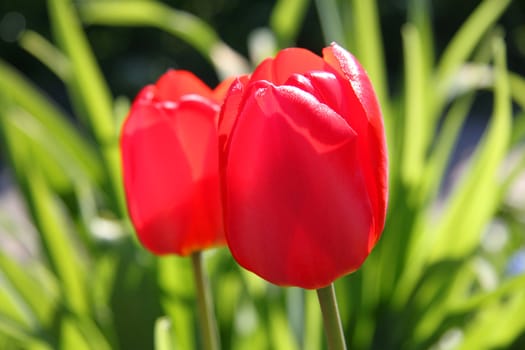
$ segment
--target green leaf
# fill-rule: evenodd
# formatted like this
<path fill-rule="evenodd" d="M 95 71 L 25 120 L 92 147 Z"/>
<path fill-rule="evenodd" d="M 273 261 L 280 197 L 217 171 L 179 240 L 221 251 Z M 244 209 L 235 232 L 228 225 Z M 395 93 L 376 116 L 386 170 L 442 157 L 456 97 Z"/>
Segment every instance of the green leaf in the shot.
<path fill-rule="evenodd" d="M 459 134 L 474 100 L 474 93 L 470 93 L 453 102 L 444 119 L 441 131 L 436 139 L 434 148 L 426 164 L 422 177 L 423 181 L 420 191 L 420 200 L 424 201 L 435 197 L 443 180 L 446 168 L 453 150 L 458 140 Z"/>
<path fill-rule="evenodd" d="M 277 37 L 281 48 L 287 47 L 293 45 L 301 27 L 300 27 L 303 22 L 309 4 L 309 0 L 278 0 L 274 6 L 270 18 L 270 26 Z"/>
<path fill-rule="evenodd" d="M 316 350 L 320 348 L 322 343 L 322 317 L 317 296 L 314 291 L 305 291 L 305 324 L 304 326 L 303 341 L 302 345 L 304 350 Z"/>
<path fill-rule="evenodd" d="M 72 317 L 66 316 L 62 318 L 60 326 L 60 341 L 59 348 L 65 350 L 71 349 L 86 350 L 91 350 L 91 348 L 81 333 Z"/>
<path fill-rule="evenodd" d="M 196 315 L 195 308 L 195 302 L 192 272 L 189 259 L 173 256 L 163 257 L 158 259 L 158 282 L 163 292 L 163 297 L 161 301 L 164 309 L 168 315 L 171 322 L 172 340 L 176 347 L 182 349 L 191 349 L 196 348 L 195 341 L 195 331 L 194 324 Z"/>
<path fill-rule="evenodd" d="M 525 316 L 523 312 L 525 305 L 525 293 L 523 279 L 519 289 L 514 290 L 512 294 L 508 294 L 504 296 L 504 300 L 496 300 L 492 302 L 483 304 L 477 311 L 476 315 L 469 323 L 465 330 L 462 342 L 458 349 L 491 348 L 508 348 L 511 343 L 519 337 L 522 333 L 525 326 Z"/>
<path fill-rule="evenodd" d="M 468 58 L 482 37 L 501 15 L 511 2 L 511 0 L 484 0 L 472 13 L 464 23 L 447 46 L 438 64 L 436 75 L 436 89 L 435 98 L 436 116 L 445 100 L 454 76 L 460 67 Z"/>
<path fill-rule="evenodd" d="M 315 0 L 315 3 L 320 21 L 321 27 L 325 41 L 327 45 L 334 41 L 345 47 L 348 45 L 344 29 L 342 23 L 340 12 L 338 8 L 336 0 Z"/>
<path fill-rule="evenodd" d="M 33 213 L 35 222 L 41 234 L 42 241 L 45 247 L 50 261 L 61 283 L 63 295 L 67 306 L 79 314 L 89 314 L 88 293 L 86 284 L 84 270 L 81 265 L 80 257 L 68 229 L 71 225 L 58 199 L 50 190 L 38 170 L 31 166 L 31 172 L 28 163 L 30 158 L 26 158 L 24 166 L 26 172 L 28 195 L 28 200 Z"/>
<path fill-rule="evenodd" d="M 274 302 L 270 302 L 268 306 L 269 327 L 271 339 L 271 348 L 278 350 L 285 350 L 289 349 L 291 350 L 299 348 L 296 340 L 293 336 L 293 333 L 291 329 L 287 318 L 286 313 L 279 303 Z"/>
<path fill-rule="evenodd" d="M 55 105 L 51 101 L 47 96 L 12 67 L 0 59 L 0 96 L 3 96 L 6 103 L 12 103 L 27 111 L 29 116 L 45 129 L 45 133 L 52 138 L 56 148 L 59 149 L 65 158 L 66 156 L 71 167 L 79 169 L 91 182 L 99 183 L 102 174 L 102 170 L 99 164 L 99 159 L 91 145 L 84 140 L 68 121 L 69 118 Z M 0 113 L 1 123 L 5 123 L 7 119 L 12 118 L 6 113 L 9 109 L 6 104 Z"/>
<path fill-rule="evenodd" d="M 20 35 L 19 42 L 21 47 L 31 54 L 41 62 L 58 77 L 64 82 L 67 82 L 70 78 L 71 69 L 69 61 L 66 56 L 42 36 L 38 33 L 30 30 L 26 30 Z"/>
<path fill-rule="evenodd" d="M 47 181 L 52 185 L 53 189 L 61 193 L 73 192 L 73 184 L 77 184 L 90 182 L 89 174 L 85 173 L 83 168 L 70 152 L 64 151 L 63 146 L 57 142 L 55 135 L 51 134 L 39 121 L 38 119 L 20 109 L 14 108 L 9 108 L 5 113 L 3 121 L 5 124 L 5 129 L 14 135 L 9 136 L 14 142 L 30 144 L 34 145 L 33 150 L 35 158 L 34 162 L 38 164 L 46 178 Z"/>
<path fill-rule="evenodd" d="M 86 114 L 93 132 L 99 144 L 104 145 L 114 142 L 117 135 L 116 126 L 112 117 L 112 98 L 89 44 L 76 15 L 75 10 L 71 2 L 67 0 L 48 0 L 49 12 L 53 33 L 60 47 L 70 61 L 72 72 L 69 89 L 74 93 Z"/>
<path fill-rule="evenodd" d="M 122 216 L 126 213 L 121 174 L 118 135 L 119 129 L 113 114 L 111 95 L 91 49 L 71 1 L 67 0 L 49 0 L 48 5 L 53 33 L 61 49 L 68 58 L 71 65 L 71 75 L 67 85 L 73 103 L 79 113 L 84 116 L 87 121 L 91 131 L 100 147 L 109 179 L 110 189 L 113 193 L 114 199 Z"/>
<path fill-rule="evenodd" d="M 0 308 L 2 314 L 7 315 L 11 314 L 11 317 L 19 317 L 19 321 L 23 323 L 29 329 L 35 329 L 51 327 L 53 320 L 53 314 L 59 301 L 58 298 L 58 287 L 55 280 L 51 278 L 49 272 L 41 273 L 43 266 L 39 266 L 39 263 L 35 261 L 25 268 L 2 253 L 0 256 L 0 278 L 1 284 L 0 288 L 4 291 L 6 299 Z M 13 308 L 12 313 L 7 308 Z M 9 307 L 7 299 L 11 305 Z"/>
<path fill-rule="evenodd" d="M 4 337 L 9 340 L 13 340 L 17 346 L 15 349 L 21 348 L 31 350 L 51 350 L 52 348 L 49 344 L 45 343 L 42 339 L 38 339 L 37 335 L 29 331 L 22 325 L 0 313 L 0 347 L 8 349 L 12 347 L 6 347 Z"/>
<path fill-rule="evenodd" d="M 405 105 L 404 134 L 402 138 L 404 142 L 402 155 L 403 155 L 401 170 L 402 178 L 406 184 L 413 188 L 418 187 L 423 171 L 427 147 L 432 136 L 432 130 L 428 129 L 429 124 L 427 119 L 428 113 L 426 109 L 427 103 L 427 84 L 423 50 L 421 36 L 417 27 L 407 23 L 403 28 L 402 32 L 404 53 L 405 77 L 406 90 L 405 97 Z"/>
<path fill-rule="evenodd" d="M 509 82 L 510 84 L 512 97 L 522 110 L 525 110 L 525 78 L 517 74 L 513 73 L 509 73 Z"/>
<path fill-rule="evenodd" d="M 443 216 L 434 233 L 436 240 L 432 246 L 431 260 L 435 261 L 446 257 L 455 258 L 461 258 L 471 251 L 479 241 L 483 229 L 494 213 L 499 203 L 498 198 L 498 187 L 497 171 L 506 154 L 511 132 L 511 106 L 508 74 L 505 65 L 505 47 L 502 39 L 496 39 L 494 44 L 495 66 L 495 99 L 493 117 L 484 136 L 473 157 L 469 171 L 459 182 L 446 207 L 446 211 Z M 451 246 L 450 242 L 455 242 Z"/>
<path fill-rule="evenodd" d="M 170 330 L 171 326 L 170 320 L 166 317 L 160 317 L 155 323 L 155 350 L 173 350 L 177 349 L 172 340 L 172 334 Z"/>

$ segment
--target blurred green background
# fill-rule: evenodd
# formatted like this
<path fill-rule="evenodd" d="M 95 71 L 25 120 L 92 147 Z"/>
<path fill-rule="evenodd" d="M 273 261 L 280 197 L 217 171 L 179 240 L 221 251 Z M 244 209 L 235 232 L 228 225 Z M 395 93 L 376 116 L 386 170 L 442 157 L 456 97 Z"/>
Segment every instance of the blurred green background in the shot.
<path fill-rule="evenodd" d="M 190 69 L 212 86 L 219 82 L 213 69 L 195 49 L 180 39 L 157 29 L 139 27 L 123 28 L 89 24 L 86 32 L 102 70 L 115 95 L 125 95 L 132 98 L 142 86 L 154 81 L 168 68 Z M 34 79 L 37 83 L 55 96 L 62 96 L 61 102 L 67 104 L 62 84 L 41 64 L 13 42 L 21 29 L 31 29 L 50 39 L 51 35 L 45 1 L 19 0 L 3 0 L 0 5 L 2 39 L 0 43 L 0 50 L 3 58 Z M 230 46 L 243 55 L 248 55 L 248 35 L 256 29 L 267 26 L 276 1 L 264 0 L 243 1 L 239 0 L 186 0 L 182 1 L 163 1 L 168 5 L 194 14 L 211 25 Z M 397 81 L 401 80 L 402 70 L 401 26 L 407 21 L 409 0 L 383 0 L 377 2 L 381 24 L 388 75 Z M 432 4 L 429 9 L 434 29 L 434 47 L 438 56 L 462 23 L 481 1 L 477 0 L 454 1 L 450 0 L 433 1 L 421 0 Z M 509 68 L 516 72 L 525 73 L 524 61 L 525 51 L 525 2 L 517 0 L 512 2 L 497 22 L 505 29 Z M 297 46 L 308 48 L 318 53 L 326 45 L 314 1 L 307 5 L 303 21 L 293 42 Z M 15 14 L 20 17 L 9 20 Z"/>
<path fill-rule="evenodd" d="M 0 229 L 0 349 L 191 349 L 202 347 L 196 327 L 193 282 L 188 259 L 152 256 L 136 243 L 123 203 L 118 144 L 119 127 L 135 94 L 169 68 L 190 69 L 212 86 L 227 75 L 251 70 L 261 59 L 287 46 L 303 46 L 318 53 L 330 41 L 337 41 L 357 56 L 372 78 L 384 112 L 390 159 L 390 206 L 384 235 L 361 270 L 335 283 L 349 349 L 521 349 L 525 347 L 525 144 L 525 2 L 516 0 L 452 1 L 403 0 L 395 1 L 333 0 L 225 1 L 83 0 L 16 1 L 4 0 L 0 5 L 0 154 L 2 166 Z M 224 349 L 324 349 L 320 310 L 313 291 L 275 287 L 238 268 L 225 248 L 205 253 Z"/>

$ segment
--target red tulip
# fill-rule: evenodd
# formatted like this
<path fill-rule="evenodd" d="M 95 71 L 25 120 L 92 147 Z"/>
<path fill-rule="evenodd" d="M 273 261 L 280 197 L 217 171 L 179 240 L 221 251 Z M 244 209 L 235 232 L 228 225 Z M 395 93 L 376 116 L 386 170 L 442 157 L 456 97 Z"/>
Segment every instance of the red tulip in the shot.
<path fill-rule="evenodd" d="M 364 70 L 352 55 L 335 43 L 323 50 L 323 58 L 303 49 L 295 48 L 283 50 L 273 59 L 267 59 L 258 66 L 249 80 L 236 80 L 230 89 L 221 113 L 219 129 L 221 167 L 227 243 L 234 257 L 240 265 L 277 285 L 297 286 L 310 289 L 325 287 L 339 277 L 354 271 L 360 267 L 378 240 L 384 226 L 387 201 L 387 153 L 381 111 L 370 81 Z"/>
<path fill-rule="evenodd" d="M 218 149 L 217 132 L 218 112 L 230 82 L 226 82 L 213 91 L 190 72 L 172 70 L 163 75 L 155 85 L 146 86 L 137 96 L 125 121 L 120 139 L 123 167 L 124 183 L 129 213 L 140 241 L 149 250 L 158 255 L 172 253 L 185 256 L 195 251 L 218 245 L 224 244 L 224 235 L 218 171 Z"/>

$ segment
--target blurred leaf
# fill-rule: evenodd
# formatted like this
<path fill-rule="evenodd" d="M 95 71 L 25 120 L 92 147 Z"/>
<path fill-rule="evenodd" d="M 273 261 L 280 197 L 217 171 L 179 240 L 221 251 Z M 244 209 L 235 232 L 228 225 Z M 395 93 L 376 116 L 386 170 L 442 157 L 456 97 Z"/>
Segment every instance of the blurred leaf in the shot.
<path fill-rule="evenodd" d="M 15 349 L 42 350 L 51 350 L 52 347 L 36 337 L 25 329 L 26 328 L 22 326 L 5 316 L 0 313 L 0 334 L 2 334 L 2 338 L 6 337 L 10 338 L 14 341 L 16 345 Z M 4 349 L 10 349 L 11 347 L 5 345 L 4 342 L 0 341 L 0 345 Z"/>
<path fill-rule="evenodd" d="M 334 41 L 345 47 L 349 46 L 348 45 L 341 19 L 340 12 L 338 8 L 336 0 L 315 0 L 315 3 L 319 17 L 323 34 L 325 40 L 325 44 L 327 45 Z"/>
<path fill-rule="evenodd" d="M 511 89 L 511 92 L 514 99 L 518 104 L 522 110 L 525 110 L 525 78 L 517 74 L 509 73 L 509 81 Z"/>
<path fill-rule="evenodd" d="M 54 313 L 58 302 L 58 287 L 53 280 L 49 277 L 45 281 L 46 275 L 37 273 L 41 268 L 38 267 L 36 262 L 30 265 L 31 269 L 25 268 L 21 266 L 4 254 L 0 254 L 0 277 L 1 287 L 7 295 L 13 307 L 20 316 L 20 321 L 24 323 L 28 329 L 36 330 L 42 327 L 50 327 L 53 320 Z M 8 310 L 6 308 L 8 304 L 5 301 L 0 308 L 1 312 L 5 315 Z M 32 270 L 32 274 L 27 272 Z"/>
<path fill-rule="evenodd" d="M 99 183 L 102 173 L 102 171 L 94 149 L 80 137 L 79 133 L 71 126 L 66 115 L 52 103 L 50 99 L 41 92 L 32 84 L 13 68 L 6 63 L 0 60 L 0 95 L 4 95 L 8 99 L 28 112 L 30 116 L 36 120 L 46 130 L 45 133 L 52 138 L 56 148 L 59 149 L 65 158 L 66 156 L 71 167 L 79 169 L 94 183 Z M 9 117 L 5 112 L 5 106 L 2 115 L 2 124 Z"/>
<path fill-rule="evenodd" d="M 71 317 L 66 316 L 62 320 L 61 325 L 61 331 L 59 348 L 65 350 L 69 349 L 82 350 L 91 350 L 91 348 L 86 341 L 86 340 L 82 335 L 76 324 Z"/>
<path fill-rule="evenodd" d="M 273 8 L 270 19 L 270 26 L 277 37 L 281 48 L 289 47 L 293 45 L 301 27 L 301 25 L 304 21 L 304 17 L 308 8 L 309 0 L 278 0 Z"/>
<path fill-rule="evenodd" d="M 87 120 L 91 131 L 100 147 L 109 177 L 110 189 L 113 193 L 115 202 L 124 217 L 126 212 L 125 207 L 120 165 L 120 157 L 118 145 L 118 131 L 116 122 L 113 116 L 111 95 L 86 38 L 72 3 L 68 0 L 49 0 L 48 5 L 53 33 L 60 47 L 70 61 L 71 67 L 71 75 L 67 85 L 72 101 L 78 110 Z"/>
<path fill-rule="evenodd" d="M 473 157 L 469 171 L 457 185 L 455 190 L 449 201 L 445 212 L 435 231 L 436 238 L 431 255 L 431 260 L 435 261 L 447 257 L 461 257 L 470 252 L 478 243 L 483 228 L 493 214 L 498 204 L 497 197 L 498 187 L 497 172 L 506 153 L 511 131 L 511 106 L 508 76 L 505 64 L 505 47 L 501 39 L 495 40 L 494 49 L 496 71 L 495 84 L 495 100 L 493 116 L 489 126 Z M 450 242 L 455 242 L 451 246 Z"/>
<path fill-rule="evenodd" d="M 443 53 L 438 65 L 436 73 L 436 88 L 435 101 L 436 113 L 439 113 L 441 106 L 444 102 L 454 76 L 460 67 L 468 58 L 480 39 L 501 15 L 511 2 L 511 0 L 484 0 L 472 13 L 454 36 Z"/>
<path fill-rule="evenodd" d="M 96 0 L 80 4 L 80 9 L 83 20 L 89 24 L 99 24 L 117 26 L 152 26 L 165 31 L 185 41 L 197 50 L 213 64 L 221 79 L 235 75 L 244 74 L 249 71 L 249 65 L 246 60 L 222 41 L 211 26 L 192 14 L 174 9 L 160 2 L 155 1 L 133 0 L 124 2 L 117 1 Z"/>
<path fill-rule="evenodd" d="M 422 47 L 421 53 L 423 58 L 422 61 L 424 65 L 423 69 L 425 70 L 425 77 L 429 77 L 434 64 L 434 41 L 432 29 L 432 20 L 431 22 L 432 15 L 431 0 L 409 0 L 407 6 L 407 15 L 409 24 L 414 25 L 417 29 L 420 38 L 419 43 Z"/>
<path fill-rule="evenodd" d="M 50 70 L 63 81 L 67 82 L 70 77 L 71 68 L 68 59 L 61 52 L 42 36 L 38 33 L 30 30 L 25 30 L 19 38 L 19 42 L 22 47 L 31 54 L 38 59 Z"/>
<path fill-rule="evenodd" d="M 425 344 L 437 339 L 442 333 L 446 324 L 445 319 L 451 314 L 451 310 L 458 300 L 464 300 L 470 289 L 475 278 L 474 270 L 472 261 L 450 260 L 446 260 L 430 266 L 426 269 L 426 273 L 411 296 L 408 304 L 415 315 L 406 315 L 412 318 L 413 328 L 410 332 L 412 338 L 415 344 Z M 449 282 L 443 283 L 444 279 Z"/>
<path fill-rule="evenodd" d="M 304 327 L 302 349 L 305 350 L 315 350 L 321 348 L 322 336 L 322 318 L 319 304 L 318 300 L 317 295 L 314 291 L 305 291 L 305 317 L 304 321 L 305 323 Z"/>
<path fill-rule="evenodd" d="M 81 109 L 85 111 L 94 135 L 99 143 L 104 146 L 115 141 L 117 134 L 112 114 L 111 95 L 97 64 L 94 55 L 89 46 L 87 39 L 77 18 L 72 3 L 67 0 L 48 0 L 49 12 L 53 33 L 63 51 L 71 63 L 72 74 L 69 87 L 78 99 L 75 101 L 83 105 Z"/>
<path fill-rule="evenodd" d="M 457 143 L 460 132 L 463 125 L 474 100 L 474 93 L 469 93 L 453 102 L 453 103 L 445 115 L 443 124 L 435 142 L 434 148 L 426 164 L 422 177 L 422 186 L 420 190 L 420 200 L 423 201 L 433 198 L 437 195 L 441 184 L 445 175 L 446 168 L 449 163 L 454 147 Z"/>
<path fill-rule="evenodd" d="M 171 328 L 172 332 L 171 339 L 176 347 L 182 349 L 191 349 L 196 348 L 195 341 L 196 337 L 194 323 L 195 325 L 196 319 L 193 278 L 189 259 L 172 256 L 167 257 L 162 257 L 158 260 L 159 268 L 158 283 L 162 290 L 163 294 L 161 302 L 171 321 Z"/>
<path fill-rule="evenodd" d="M 58 144 L 54 135 L 49 133 L 41 123 L 34 117 L 20 109 L 10 108 L 5 113 L 4 121 L 7 129 L 12 135 L 13 142 L 31 144 L 35 145 L 34 150 L 34 162 L 38 164 L 47 180 L 55 190 L 62 193 L 73 192 L 73 185 L 76 183 L 89 182 L 89 179 L 77 162 L 70 154 L 62 149 L 62 145 Z"/>
<path fill-rule="evenodd" d="M 268 314 L 271 339 L 271 348 L 277 350 L 291 350 L 299 348 L 296 340 L 290 327 L 284 308 L 278 303 L 270 301 L 268 305 Z"/>
<path fill-rule="evenodd" d="M 511 278 L 502 282 L 496 289 L 489 291 L 479 292 L 466 300 L 457 300 L 453 306 L 452 304 L 452 312 L 457 314 L 471 312 L 476 310 L 484 305 L 488 305 L 502 299 L 506 296 L 525 289 L 525 273 Z"/>
<path fill-rule="evenodd" d="M 465 329 L 463 340 L 459 349 L 480 349 L 507 348 L 513 340 L 517 338 L 521 333 L 525 324 L 525 292 L 523 282 L 521 288 L 512 294 L 505 296 L 505 300 L 500 300 L 493 303 L 483 305 L 477 313 L 475 317 Z"/>
<path fill-rule="evenodd" d="M 428 114 L 426 109 L 427 103 L 427 84 L 422 41 L 418 28 L 410 24 L 406 24 L 403 28 L 402 32 L 404 53 L 405 71 L 405 82 L 406 86 L 405 103 L 404 134 L 402 138 L 404 142 L 403 149 L 403 156 L 401 170 L 403 180 L 411 187 L 417 187 L 421 179 L 426 153 L 426 149 L 433 132 L 428 129 L 429 124 L 427 120 Z"/>
<path fill-rule="evenodd" d="M 512 95 L 514 99 L 521 109 L 521 113 L 515 118 L 515 122 L 513 130 L 511 144 L 514 144 L 523 141 L 525 138 L 525 78 L 516 74 L 509 74 L 509 79 L 511 90 Z"/>
<path fill-rule="evenodd" d="M 58 200 L 48 187 L 38 169 L 32 169 L 26 172 L 27 190 L 28 200 L 34 216 L 35 223 L 38 227 L 51 264 L 61 282 L 62 290 L 67 306 L 79 314 L 89 314 L 88 298 L 84 271 L 81 265 L 80 257 L 71 238 L 68 228 L 72 228 L 68 218 Z M 30 160 L 26 157 L 31 157 L 29 152 L 23 161 L 23 168 L 28 169 Z"/>
<path fill-rule="evenodd" d="M 172 340 L 172 335 L 170 331 L 171 324 L 168 318 L 162 317 L 157 320 L 155 324 L 155 350 L 173 350 L 177 349 Z"/>

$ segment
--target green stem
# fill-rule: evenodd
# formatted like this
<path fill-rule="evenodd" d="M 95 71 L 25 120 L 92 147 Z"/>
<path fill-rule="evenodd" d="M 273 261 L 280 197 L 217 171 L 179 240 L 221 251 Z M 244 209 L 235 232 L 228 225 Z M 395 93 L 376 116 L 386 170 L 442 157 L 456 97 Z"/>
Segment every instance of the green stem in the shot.
<path fill-rule="evenodd" d="M 191 257 L 196 290 L 199 315 L 199 322 L 201 333 L 204 343 L 205 349 L 210 350 L 219 350 L 219 340 L 217 326 L 215 316 L 213 310 L 213 305 L 208 280 L 203 267 L 202 260 L 202 253 L 199 251 L 192 253 Z"/>
<path fill-rule="evenodd" d="M 346 350 L 346 347 L 342 325 L 338 309 L 334 286 L 333 283 L 328 286 L 323 288 L 317 289 L 317 293 L 321 309 L 325 332 L 329 350 Z"/>

